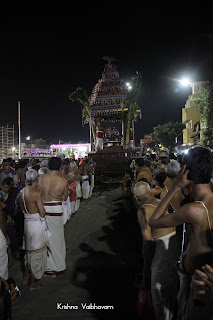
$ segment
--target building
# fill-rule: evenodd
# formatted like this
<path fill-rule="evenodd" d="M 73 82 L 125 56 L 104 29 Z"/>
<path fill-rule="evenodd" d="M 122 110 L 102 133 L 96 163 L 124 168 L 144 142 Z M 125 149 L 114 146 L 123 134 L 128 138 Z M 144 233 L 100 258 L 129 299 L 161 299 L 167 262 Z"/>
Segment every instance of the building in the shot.
<path fill-rule="evenodd" d="M 182 121 L 186 126 L 186 127 L 183 131 L 183 144 L 186 145 L 190 145 L 198 143 L 200 139 L 200 110 L 198 106 L 196 106 L 192 99 L 199 96 L 199 91 L 205 82 L 196 82 L 191 84 L 192 90 L 192 95 L 189 96 L 184 108 L 182 110 Z"/>
<path fill-rule="evenodd" d="M 13 126 L 9 126 L 7 123 L 7 126 L 1 126 L 0 129 L 0 157 L 5 158 L 12 157 L 14 156 L 16 151 L 14 139 L 14 124 Z"/>

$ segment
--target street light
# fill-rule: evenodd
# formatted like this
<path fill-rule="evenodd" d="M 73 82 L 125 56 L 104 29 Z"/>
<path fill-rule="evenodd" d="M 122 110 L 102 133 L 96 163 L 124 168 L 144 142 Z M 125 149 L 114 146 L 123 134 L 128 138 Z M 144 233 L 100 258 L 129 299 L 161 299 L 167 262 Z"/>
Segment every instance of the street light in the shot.
<path fill-rule="evenodd" d="M 128 82 L 126 83 L 127 89 L 127 90 L 131 90 L 132 88 L 131 84 Z"/>
<path fill-rule="evenodd" d="M 184 78 L 180 80 L 179 80 L 182 86 L 187 86 L 191 84 L 190 80 L 188 78 Z"/>

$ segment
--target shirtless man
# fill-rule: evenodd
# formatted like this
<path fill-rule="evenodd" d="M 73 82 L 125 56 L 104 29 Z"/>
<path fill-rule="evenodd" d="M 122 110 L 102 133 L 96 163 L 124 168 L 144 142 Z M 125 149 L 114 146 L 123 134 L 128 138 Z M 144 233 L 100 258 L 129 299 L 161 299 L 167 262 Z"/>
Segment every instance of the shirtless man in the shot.
<path fill-rule="evenodd" d="M 53 277 L 57 274 L 66 271 L 65 257 L 66 259 L 66 249 L 64 235 L 64 225 L 62 201 L 66 201 L 68 196 L 68 183 L 65 178 L 61 177 L 60 173 L 60 169 L 62 162 L 61 158 L 56 157 L 52 157 L 49 161 L 49 173 L 39 177 L 39 181 L 38 185 L 41 191 L 41 195 L 43 204 L 46 212 L 46 217 L 49 230 L 52 234 L 49 240 L 51 252 L 47 259 L 47 268 L 45 273 L 50 275 Z"/>
<path fill-rule="evenodd" d="M 153 213 L 161 201 L 156 199 L 148 183 L 144 182 L 139 182 L 134 186 L 133 193 L 140 206 L 137 213 L 143 239 L 143 250 L 144 262 L 143 279 L 146 286 L 149 286 L 150 278 L 150 270 L 151 272 L 151 290 L 156 319 L 171 319 L 176 314 L 177 310 L 178 277 L 175 264 L 180 254 L 180 247 L 178 247 L 175 229 L 175 227 L 159 229 L 151 229 L 148 224 L 149 221 Z"/>
<path fill-rule="evenodd" d="M 174 181 L 178 174 L 181 168 L 180 169 L 180 164 L 175 160 L 170 160 L 169 164 L 167 166 L 167 177 L 164 182 L 165 187 L 162 190 L 161 195 L 161 199 L 163 199 L 172 186 Z M 171 201 L 170 204 L 173 210 L 174 211 L 180 207 L 181 205 L 181 203 L 184 199 L 185 198 L 181 190 L 178 191 L 174 196 Z"/>
<path fill-rule="evenodd" d="M 150 228 L 158 228 L 173 227 L 185 223 L 189 239 L 189 243 L 188 248 L 183 256 L 179 266 L 179 272 L 181 272 L 183 281 L 180 291 L 180 296 L 179 305 L 183 305 L 179 311 L 180 316 L 184 316 L 188 319 L 203 319 L 211 319 L 211 313 L 205 318 L 206 312 L 208 312 L 208 303 L 204 300 L 199 309 L 195 309 L 194 298 L 195 290 L 189 287 L 194 276 L 195 269 L 200 269 L 203 265 L 212 263 L 213 259 L 213 235 L 212 231 L 213 219 L 213 194 L 210 187 L 210 182 L 213 170 L 213 155 L 209 150 L 201 147 L 197 147 L 190 150 L 183 160 L 184 165 L 179 175 L 165 197 L 158 206 L 149 221 Z M 193 193 L 194 202 L 186 204 L 178 209 L 173 213 L 169 215 L 165 215 L 166 210 L 174 195 L 186 186 L 190 186 Z M 188 292 L 189 299 L 182 302 L 181 297 L 184 297 L 184 292 Z"/>
<path fill-rule="evenodd" d="M 26 266 L 24 278 L 21 284 L 25 284 L 29 283 L 29 287 L 30 291 L 42 288 L 44 286 L 36 282 L 36 280 L 41 279 L 45 271 L 47 262 L 47 237 L 44 231 L 46 227 L 45 215 L 45 211 L 42 202 L 40 193 L 37 189 L 37 178 L 38 174 L 35 169 L 31 169 L 26 173 L 27 182 L 28 186 L 21 190 L 21 199 L 20 203 L 21 209 L 24 214 L 24 232 L 25 236 L 26 258 Z"/>

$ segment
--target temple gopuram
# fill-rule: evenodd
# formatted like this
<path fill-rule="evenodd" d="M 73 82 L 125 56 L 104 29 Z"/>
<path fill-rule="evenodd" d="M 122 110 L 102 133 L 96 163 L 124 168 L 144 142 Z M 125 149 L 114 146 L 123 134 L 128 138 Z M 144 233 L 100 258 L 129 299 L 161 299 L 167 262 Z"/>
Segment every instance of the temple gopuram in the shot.
<path fill-rule="evenodd" d="M 109 63 L 109 64 L 105 65 L 104 70 L 102 74 L 102 77 L 93 89 L 92 93 L 89 99 L 89 102 L 91 106 L 91 116 L 93 119 L 99 116 L 108 121 L 117 119 L 121 119 L 121 114 L 127 110 L 127 100 L 126 102 L 127 94 L 127 87 L 123 80 L 120 79 L 119 73 L 116 66 Z"/>
<path fill-rule="evenodd" d="M 93 125 L 93 132 L 96 131 L 96 137 L 94 138 L 95 150 L 89 153 L 89 155 L 97 164 L 97 170 L 102 172 L 117 171 L 123 172 L 129 168 L 129 160 L 136 157 L 139 150 L 135 149 L 135 140 L 134 123 L 138 117 L 141 117 L 141 111 L 138 106 L 136 101 L 139 93 L 141 80 L 138 73 L 131 83 L 132 87 L 128 87 L 126 83 L 121 79 L 116 65 L 107 57 L 108 63 L 104 66 L 104 70 L 101 78 L 96 85 L 95 85 L 89 98 L 90 110 L 90 126 Z M 106 128 L 106 122 L 116 122 L 118 121 L 122 123 L 122 127 L 120 135 L 117 129 L 112 127 Z M 97 143 L 97 140 L 103 140 L 101 144 Z"/>

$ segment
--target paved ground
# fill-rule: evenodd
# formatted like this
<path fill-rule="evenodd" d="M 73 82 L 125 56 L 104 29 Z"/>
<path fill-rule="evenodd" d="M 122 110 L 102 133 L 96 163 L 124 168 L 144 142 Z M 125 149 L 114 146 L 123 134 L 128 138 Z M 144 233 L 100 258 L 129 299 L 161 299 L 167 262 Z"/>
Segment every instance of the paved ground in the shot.
<path fill-rule="evenodd" d="M 127 202 L 125 205 L 126 213 L 122 205 L 121 194 L 120 188 L 109 191 L 99 192 L 94 193 L 90 199 L 82 201 L 79 210 L 71 220 L 65 227 L 65 235 L 67 251 L 66 264 L 67 262 L 67 270 L 65 274 L 57 276 L 54 280 L 45 278 L 40 281 L 46 285 L 42 290 L 30 292 L 27 287 L 21 285 L 22 274 L 20 262 L 10 259 L 9 268 L 9 276 L 14 278 L 21 291 L 22 295 L 13 308 L 13 315 L 15 320 L 60 319 L 72 319 L 77 320 L 84 319 L 88 320 L 93 319 L 136 319 L 135 310 L 135 305 L 137 298 L 137 289 L 136 284 L 137 278 L 137 274 L 140 269 L 141 257 L 140 253 L 141 243 L 140 231 L 137 223 L 136 214 L 131 208 Z M 83 309 L 82 304 L 87 306 L 91 303 L 97 306 L 113 306 L 114 310 Z M 68 304 L 74 306 L 75 310 L 57 310 L 57 303 Z"/>

